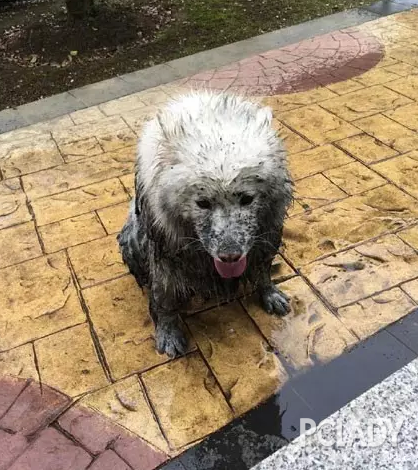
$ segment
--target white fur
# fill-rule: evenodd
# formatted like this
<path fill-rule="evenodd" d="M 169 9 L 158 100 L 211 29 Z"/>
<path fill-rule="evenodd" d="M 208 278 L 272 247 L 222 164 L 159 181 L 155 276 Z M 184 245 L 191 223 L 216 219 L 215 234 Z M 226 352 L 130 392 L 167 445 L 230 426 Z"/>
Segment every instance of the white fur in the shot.
<path fill-rule="evenodd" d="M 168 228 L 171 221 L 163 220 L 165 212 L 161 210 L 159 197 L 162 186 L 176 198 L 176 189 L 185 185 L 200 184 L 203 178 L 219 189 L 227 188 L 245 169 L 252 169 L 263 177 L 277 172 L 277 167 L 286 168 L 285 153 L 280 141 L 271 127 L 272 115 L 271 110 L 236 96 L 206 92 L 193 92 L 168 103 L 158 116 L 145 124 L 139 145 L 137 161 L 138 169 L 137 178 L 147 196 L 149 204 L 155 218 L 154 222 Z"/>

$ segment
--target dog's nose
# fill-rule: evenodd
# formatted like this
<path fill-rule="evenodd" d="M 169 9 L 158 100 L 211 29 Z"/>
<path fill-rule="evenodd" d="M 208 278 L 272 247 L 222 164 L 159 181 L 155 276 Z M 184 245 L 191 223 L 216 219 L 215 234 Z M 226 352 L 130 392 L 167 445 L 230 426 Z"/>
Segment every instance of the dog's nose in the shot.
<path fill-rule="evenodd" d="M 229 263 L 237 262 L 241 257 L 241 253 L 234 252 L 236 253 L 219 253 L 219 258 L 222 262 Z"/>

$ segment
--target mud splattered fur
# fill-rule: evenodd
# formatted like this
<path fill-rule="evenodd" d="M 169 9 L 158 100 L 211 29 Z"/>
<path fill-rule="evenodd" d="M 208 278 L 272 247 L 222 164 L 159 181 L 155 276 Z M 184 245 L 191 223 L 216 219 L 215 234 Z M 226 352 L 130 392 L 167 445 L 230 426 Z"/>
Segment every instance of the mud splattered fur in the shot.
<path fill-rule="evenodd" d="M 135 181 L 135 194 L 127 221 L 118 239 L 123 259 L 141 287 L 149 287 L 150 301 L 150 312 L 156 326 L 156 346 L 159 351 L 173 357 L 186 351 L 187 347 L 185 336 L 179 326 L 178 314 L 182 304 L 196 294 L 206 298 L 231 296 L 237 289 L 240 281 L 248 282 L 258 291 L 263 306 L 270 313 L 285 314 L 288 309 L 287 298 L 270 281 L 271 262 L 280 245 L 284 218 L 292 198 L 292 183 L 287 169 L 285 152 L 282 143 L 271 126 L 272 115 L 270 110 L 233 95 L 195 92 L 172 101 L 151 121 L 146 124 L 139 143 Z M 246 269 L 239 278 L 226 279 L 220 275 L 234 267 L 221 260 L 238 260 L 235 264 L 241 266 L 246 262 Z"/>

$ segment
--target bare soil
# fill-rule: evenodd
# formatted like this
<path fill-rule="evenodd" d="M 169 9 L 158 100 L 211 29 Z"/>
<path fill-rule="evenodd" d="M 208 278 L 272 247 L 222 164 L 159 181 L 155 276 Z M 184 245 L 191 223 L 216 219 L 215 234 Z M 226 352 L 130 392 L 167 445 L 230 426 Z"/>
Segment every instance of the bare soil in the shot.
<path fill-rule="evenodd" d="M 342 10 L 371 3 L 367 0 L 240 0 L 235 1 L 201 0 L 96 0 L 95 13 L 85 21 L 73 23 L 68 20 L 64 0 L 0 0 L 0 109 L 15 106 L 57 93 L 153 65 L 200 51 L 229 43 Z"/>

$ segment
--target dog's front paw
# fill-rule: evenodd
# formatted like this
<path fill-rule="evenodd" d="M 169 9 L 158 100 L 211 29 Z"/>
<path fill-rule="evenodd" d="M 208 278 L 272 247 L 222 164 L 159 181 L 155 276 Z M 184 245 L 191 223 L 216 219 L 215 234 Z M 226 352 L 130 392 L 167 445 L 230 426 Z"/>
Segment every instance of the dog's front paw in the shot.
<path fill-rule="evenodd" d="M 267 313 L 279 315 L 283 316 L 288 314 L 290 311 L 290 298 L 276 287 L 276 286 L 272 284 L 267 288 L 262 290 L 260 294 L 262 307 Z"/>
<path fill-rule="evenodd" d="M 169 322 L 164 322 L 157 324 L 155 333 L 156 347 L 158 352 L 162 354 L 167 354 L 171 359 L 181 355 L 185 354 L 187 351 L 188 342 L 184 333 L 180 328 L 177 321 L 171 321 Z"/>

